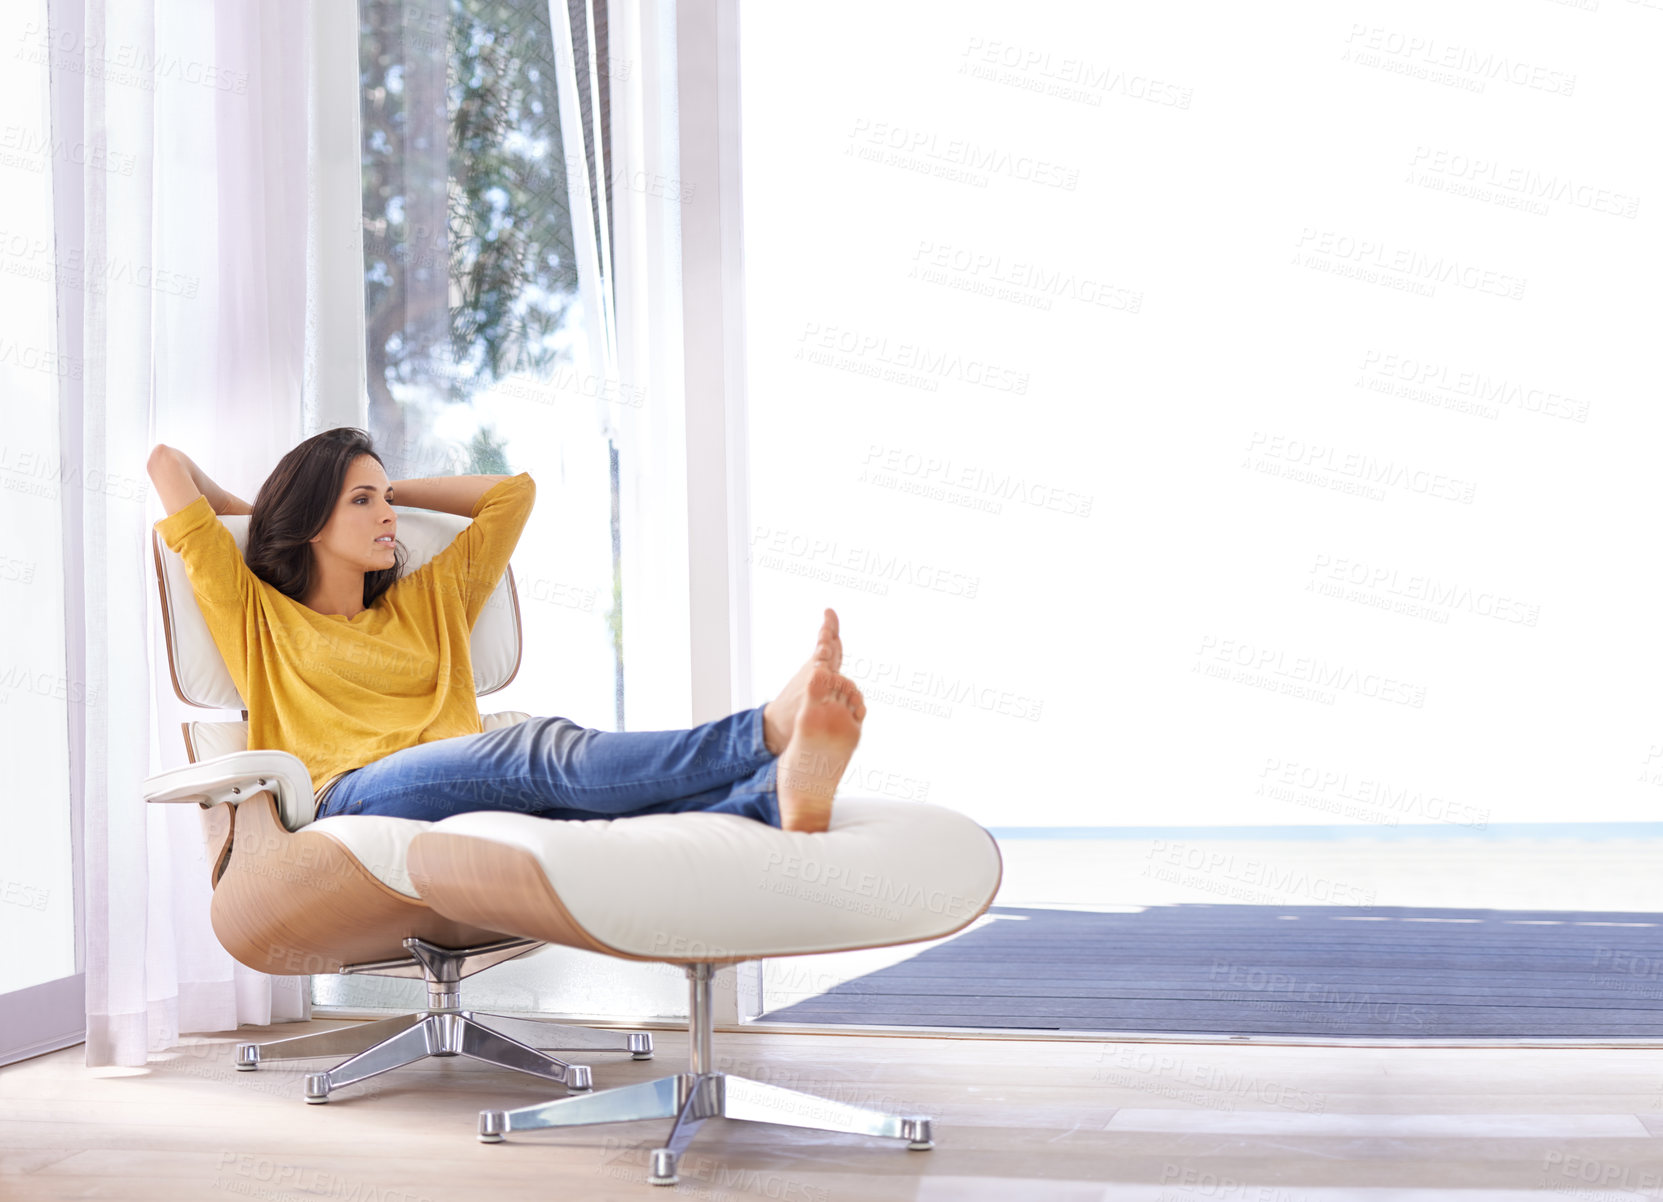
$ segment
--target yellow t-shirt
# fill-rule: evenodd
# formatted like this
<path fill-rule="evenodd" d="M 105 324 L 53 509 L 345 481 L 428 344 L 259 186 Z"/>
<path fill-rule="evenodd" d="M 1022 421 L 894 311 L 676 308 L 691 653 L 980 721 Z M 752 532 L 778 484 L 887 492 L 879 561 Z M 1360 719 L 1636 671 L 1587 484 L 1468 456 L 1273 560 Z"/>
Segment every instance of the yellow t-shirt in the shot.
<path fill-rule="evenodd" d="M 204 495 L 153 525 L 168 546 L 180 555 L 208 629 L 248 710 L 248 748 L 290 751 L 307 766 L 316 793 L 340 774 L 414 745 L 482 732 L 470 654 L 469 633 L 501 577 L 534 505 L 536 484 L 523 472 L 490 486 L 473 509 L 472 522 L 429 562 L 399 579 L 368 608 L 354 616 L 320 614 L 255 576 Z"/>

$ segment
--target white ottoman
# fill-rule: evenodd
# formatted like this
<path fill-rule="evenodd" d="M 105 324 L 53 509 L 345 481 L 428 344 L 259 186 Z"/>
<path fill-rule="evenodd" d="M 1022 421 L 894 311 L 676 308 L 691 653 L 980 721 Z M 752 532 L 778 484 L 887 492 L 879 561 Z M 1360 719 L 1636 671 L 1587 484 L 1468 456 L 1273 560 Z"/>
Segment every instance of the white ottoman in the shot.
<path fill-rule="evenodd" d="M 710 981 L 716 967 L 745 960 L 868 948 L 940 938 L 965 927 L 989 907 L 1000 883 L 1001 861 L 993 837 L 964 815 L 935 805 L 840 797 L 825 833 L 787 832 L 729 814 L 680 813 L 604 821 L 555 821 L 499 811 L 462 814 L 433 824 L 410 841 L 407 867 L 421 897 L 434 911 L 458 922 L 631 959 L 683 964 L 690 980 L 690 1064 L 686 1074 L 513 1110 L 480 1112 L 480 1139 L 495 1143 L 512 1130 L 673 1117 L 669 1140 L 652 1154 L 649 1182 L 672 1185 L 679 1156 L 704 1120 L 721 1117 L 906 1139 L 914 1150 L 931 1147 L 930 1119 L 883 1115 L 714 1070 Z"/>

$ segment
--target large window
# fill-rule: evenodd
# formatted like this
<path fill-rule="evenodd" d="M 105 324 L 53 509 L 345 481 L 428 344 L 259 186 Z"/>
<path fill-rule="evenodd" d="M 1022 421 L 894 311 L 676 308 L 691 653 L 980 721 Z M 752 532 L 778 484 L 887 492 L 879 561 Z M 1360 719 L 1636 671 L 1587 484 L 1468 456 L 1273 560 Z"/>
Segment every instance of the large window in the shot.
<path fill-rule="evenodd" d="M 369 427 L 394 478 L 452 474 L 533 472 L 540 500 L 515 559 L 521 602 L 527 608 L 525 669 L 510 688 L 485 700 L 486 708 L 562 714 L 591 727 L 621 728 L 622 626 L 614 556 L 616 471 L 609 396 L 587 356 L 584 328 L 597 317 L 583 310 L 568 193 L 569 152 L 563 144 L 550 7 L 544 0 L 365 0 L 361 7 L 362 132 Z"/>
<path fill-rule="evenodd" d="M 1633 666 L 1651 662 L 1655 568 L 1647 552 L 1657 425 L 1652 331 L 1663 313 L 1640 265 L 1658 261 L 1657 155 L 1634 153 L 1648 77 L 1632 49 L 1658 37 L 1655 5 L 1577 3 L 1444 7 L 1210 6 L 1203 24 L 1187 6 L 841 4 L 833 20 L 799 6 L 743 0 L 740 21 L 753 630 L 757 690 L 783 679 L 821 606 L 834 605 L 869 713 L 846 791 L 951 805 L 996 830 L 1007 853 L 1004 907 L 1385 902 L 1623 909 L 1585 851 L 1556 868 L 1425 874 L 1400 843 L 1378 877 L 1315 839 L 1415 836 L 1482 866 L 1546 824 L 1654 821 L 1663 773 L 1662 727 Z M 1270 850 L 1235 844 L 1252 827 Z"/>
<path fill-rule="evenodd" d="M 581 231 L 602 228 L 590 212 L 574 223 L 568 175 L 594 176 L 593 153 L 563 139 L 558 30 L 551 27 L 547 0 L 362 0 L 360 7 L 366 324 L 370 429 L 393 477 L 531 471 L 538 484 L 538 503 L 513 559 L 525 637 L 520 672 L 510 686 L 481 700 L 482 713 L 516 709 L 606 730 L 624 727 L 618 408 L 640 401 L 629 389 L 609 385 L 591 350 L 600 314 L 585 306 L 579 273 Z M 624 965 L 590 953 L 550 946 L 469 982 L 469 1001 L 483 1009 L 674 1016 L 685 1012 L 685 985 L 676 971 L 656 964 Z M 348 1010 L 409 1009 L 422 1005 L 421 982 L 396 978 L 314 977 L 315 1001 Z M 595 95 L 605 110 L 605 73 L 589 89 L 585 54 L 574 65 L 583 119 L 565 130 L 590 128 Z"/>
<path fill-rule="evenodd" d="M 1640 543 L 1655 419 L 1646 328 L 1660 306 L 1632 268 L 1656 257 L 1656 155 L 1632 155 L 1632 39 L 1658 32 L 1642 5 L 1539 5 L 1515 22 L 1427 10 L 1409 23 L 1294 3 L 1276 19 L 1233 7 L 1199 30 L 1184 11 L 1050 3 L 1019 10 L 843 5 L 836 21 L 809 20 L 797 5 L 741 4 L 753 597 L 759 687 L 779 677 L 817 605 L 844 614 L 851 674 L 871 701 L 861 790 L 947 801 L 994 827 L 1648 820 L 1656 811 L 1657 718 L 1622 679 L 1653 593 Z"/>

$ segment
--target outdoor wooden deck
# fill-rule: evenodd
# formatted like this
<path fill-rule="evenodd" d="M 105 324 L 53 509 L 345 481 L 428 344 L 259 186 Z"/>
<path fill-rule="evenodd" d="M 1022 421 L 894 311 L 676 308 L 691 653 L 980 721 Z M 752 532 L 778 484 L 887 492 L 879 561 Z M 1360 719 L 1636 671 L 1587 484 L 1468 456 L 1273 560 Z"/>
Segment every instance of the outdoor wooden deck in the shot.
<path fill-rule="evenodd" d="M 1663 1037 L 1663 914 L 1425 908 L 1182 904 L 1111 913 L 995 907 L 990 922 L 902 962 L 762 1016 L 768 1021 L 1166 1033 L 1412 1038 L 1486 1037 L 1625 1038 Z"/>

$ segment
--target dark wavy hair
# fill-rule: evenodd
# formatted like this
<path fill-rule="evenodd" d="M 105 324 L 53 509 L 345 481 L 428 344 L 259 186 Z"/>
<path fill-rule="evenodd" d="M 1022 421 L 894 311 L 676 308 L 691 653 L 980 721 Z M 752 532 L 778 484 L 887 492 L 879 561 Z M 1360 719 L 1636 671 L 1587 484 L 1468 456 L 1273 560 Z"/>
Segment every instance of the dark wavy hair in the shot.
<path fill-rule="evenodd" d="M 313 435 L 285 454 L 262 484 L 252 505 L 245 560 L 256 575 L 292 599 L 301 600 L 311 585 L 315 566 L 314 551 L 309 540 L 323 530 L 334 510 L 350 465 L 363 454 L 382 462 L 367 431 L 353 427 L 339 427 Z M 397 581 L 407 560 L 404 547 L 395 540 L 395 564 L 391 568 L 369 571 L 364 574 L 363 604 L 368 608 Z"/>

